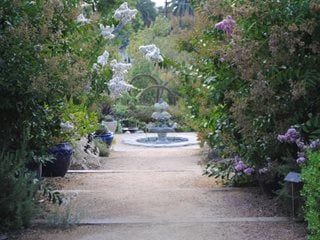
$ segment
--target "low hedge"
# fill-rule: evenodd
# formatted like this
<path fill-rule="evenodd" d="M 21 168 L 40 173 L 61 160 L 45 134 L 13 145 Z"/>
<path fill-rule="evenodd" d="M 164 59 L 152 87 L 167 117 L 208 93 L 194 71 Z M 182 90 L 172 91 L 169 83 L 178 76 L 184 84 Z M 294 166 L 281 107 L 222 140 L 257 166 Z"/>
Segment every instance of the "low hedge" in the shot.
<path fill-rule="evenodd" d="M 313 152 L 308 152 L 308 163 L 302 167 L 302 177 L 304 184 L 303 188 L 302 193 L 305 199 L 305 203 L 304 207 L 305 213 L 305 218 L 308 223 L 309 235 L 309 240 L 320 240 L 320 186 L 319 182 L 320 176 L 320 151 L 315 151 Z"/>

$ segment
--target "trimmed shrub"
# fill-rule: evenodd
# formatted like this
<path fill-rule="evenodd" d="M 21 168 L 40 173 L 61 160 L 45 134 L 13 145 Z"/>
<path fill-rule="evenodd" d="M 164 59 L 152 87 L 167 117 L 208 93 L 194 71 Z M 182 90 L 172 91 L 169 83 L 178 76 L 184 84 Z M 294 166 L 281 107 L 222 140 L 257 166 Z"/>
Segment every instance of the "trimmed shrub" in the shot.
<path fill-rule="evenodd" d="M 305 218 L 308 223 L 308 228 L 310 232 L 308 240 L 316 240 L 320 239 L 320 189 L 319 185 L 320 173 L 320 154 L 319 150 L 314 152 L 308 152 L 308 160 L 307 164 L 303 166 L 302 171 L 302 176 L 304 184 L 303 188 L 302 193 L 305 199 Z"/>

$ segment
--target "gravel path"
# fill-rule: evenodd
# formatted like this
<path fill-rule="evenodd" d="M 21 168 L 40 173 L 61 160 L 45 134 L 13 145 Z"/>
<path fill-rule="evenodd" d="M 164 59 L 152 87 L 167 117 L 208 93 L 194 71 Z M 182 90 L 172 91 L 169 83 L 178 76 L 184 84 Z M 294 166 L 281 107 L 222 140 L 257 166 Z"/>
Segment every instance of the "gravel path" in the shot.
<path fill-rule="evenodd" d="M 90 173 L 68 173 L 65 178 L 55 180 L 61 185 L 63 194 L 72 199 L 68 208 L 72 214 L 77 216 L 78 226 L 64 230 L 45 227 L 36 227 L 29 229 L 16 239 L 27 240 L 55 240 L 59 239 L 78 240 L 172 240 L 200 240 L 204 239 L 221 240 L 257 239 L 262 240 L 299 240 L 306 239 L 304 225 L 292 222 L 282 213 L 272 199 L 265 198 L 255 189 L 224 188 L 217 183 L 215 179 L 202 176 L 202 171 L 198 163 L 201 159 L 201 152 L 199 146 L 190 146 L 178 148 L 149 148 L 124 145 L 121 140 L 127 135 L 116 135 L 117 143 L 113 148 L 111 155 L 105 162 L 101 169 L 106 171 Z M 189 136 L 196 137 L 191 132 Z"/>

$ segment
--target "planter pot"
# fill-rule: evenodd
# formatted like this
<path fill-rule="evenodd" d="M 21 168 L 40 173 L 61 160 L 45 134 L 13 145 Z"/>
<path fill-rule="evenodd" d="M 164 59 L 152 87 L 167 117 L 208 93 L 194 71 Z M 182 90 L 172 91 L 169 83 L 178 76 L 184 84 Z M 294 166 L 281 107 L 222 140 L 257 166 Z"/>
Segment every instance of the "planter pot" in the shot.
<path fill-rule="evenodd" d="M 117 121 L 102 121 L 102 125 L 104 125 L 110 132 L 115 133 L 117 128 Z"/>
<path fill-rule="evenodd" d="M 70 144 L 66 143 L 60 143 L 62 144 L 58 144 L 49 150 L 49 153 L 53 155 L 56 158 L 51 162 L 46 163 L 42 168 L 42 176 L 47 177 L 64 177 L 70 165 L 73 152 L 72 148 L 71 148 Z"/>
<path fill-rule="evenodd" d="M 97 135 L 96 138 L 101 140 L 109 146 L 111 146 L 113 141 L 114 135 L 113 137 L 113 133 L 107 133 L 105 134 Z"/>

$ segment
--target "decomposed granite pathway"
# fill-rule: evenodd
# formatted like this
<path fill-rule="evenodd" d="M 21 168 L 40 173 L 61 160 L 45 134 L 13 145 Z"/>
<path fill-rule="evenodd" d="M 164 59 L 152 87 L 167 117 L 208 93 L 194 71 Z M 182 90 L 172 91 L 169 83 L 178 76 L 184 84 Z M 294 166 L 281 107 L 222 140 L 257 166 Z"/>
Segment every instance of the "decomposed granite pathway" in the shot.
<path fill-rule="evenodd" d="M 71 198 L 69 209 L 78 216 L 78 226 L 67 229 L 40 228 L 34 227 L 24 233 L 19 239 L 29 240 L 33 239 L 42 240 L 164 240 L 257 240 L 298 240 L 306 239 L 304 225 L 293 222 L 286 216 L 280 214 L 274 205 L 274 201 L 259 194 L 256 189 L 248 189 L 226 188 L 218 185 L 214 179 L 202 175 L 202 170 L 198 163 L 201 159 L 201 152 L 199 146 L 190 146 L 178 148 L 150 148 L 124 145 L 121 140 L 129 135 L 116 135 L 117 142 L 114 146 L 111 155 L 99 171 L 93 171 L 89 173 L 80 173 L 70 172 L 65 177 L 62 192 Z M 195 136 L 191 132 L 189 136 Z"/>

